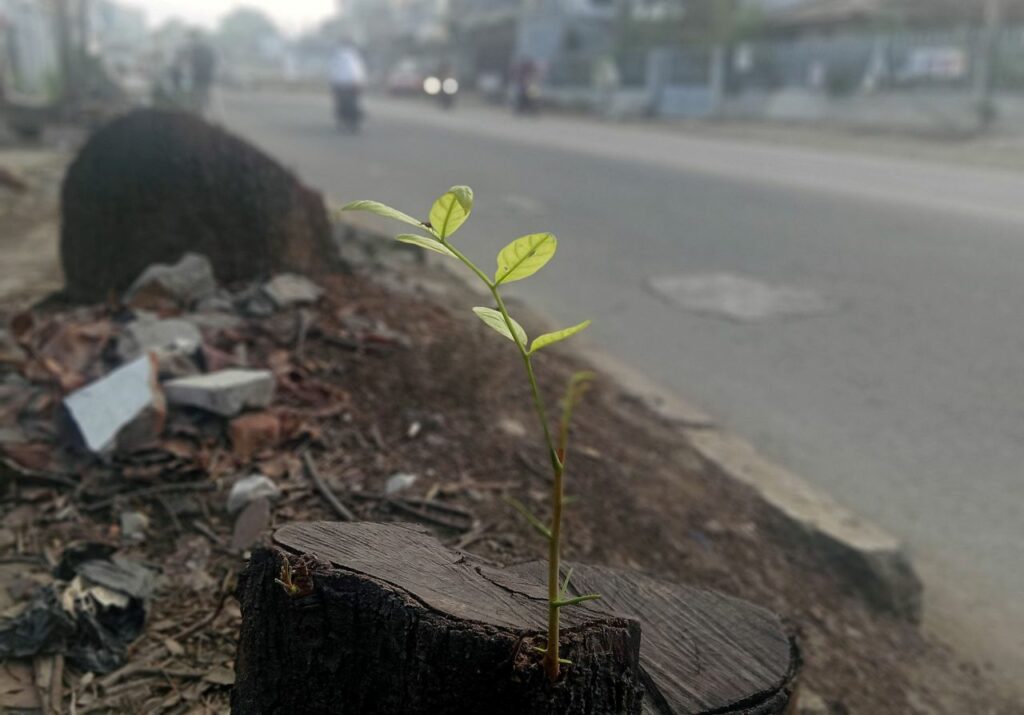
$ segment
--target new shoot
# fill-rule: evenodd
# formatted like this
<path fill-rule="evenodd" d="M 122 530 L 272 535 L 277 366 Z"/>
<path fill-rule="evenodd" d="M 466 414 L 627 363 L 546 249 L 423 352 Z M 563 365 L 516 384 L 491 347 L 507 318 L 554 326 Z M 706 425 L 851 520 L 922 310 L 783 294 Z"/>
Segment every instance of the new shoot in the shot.
<path fill-rule="evenodd" d="M 545 672 L 552 683 L 559 678 L 561 665 L 569 663 L 559 656 L 559 621 L 560 609 L 598 598 L 597 594 L 570 595 L 571 568 L 562 578 L 560 568 L 560 551 L 564 486 L 570 422 L 573 411 L 585 392 L 592 377 L 589 373 L 578 373 L 572 377 L 563 400 L 560 420 L 554 427 L 549 421 L 544 399 L 535 375 L 533 358 L 539 350 L 566 339 L 590 326 L 589 320 L 567 328 L 538 336 L 530 342 L 524 328 L 510 316 L 501 292 L 503 286 L 529 277 L 545 266 L 555 255 L 558 240 L 552 233 L 534 233 L 515 239 L 498 253 L 496 271 L 491 275 L 477 266 L 456 247 L 451 238 L 470 217 L 474 200 L 473 192 L 468 186 L 455 186 L 435 201 L 426 220 L 420 220 L 376 201 L 355 201 L 341 210 L 366 211 L 400 221 L 416 228 L 420 232 L 399 234 L 397 240 L 430 250 L 460 262 L 486 286 L 493 299 L 493 307 L 477 307 L 472 310 L 486 325 L 513 343 L 522 360 L 531 391 L 533 406 L 542 430 L 545 448 L 552 468 L 551 519 L 546 524 L 516 500 L 508 501 L 548 543 L 548 627 L 546 648 L 542 649 Z"/>

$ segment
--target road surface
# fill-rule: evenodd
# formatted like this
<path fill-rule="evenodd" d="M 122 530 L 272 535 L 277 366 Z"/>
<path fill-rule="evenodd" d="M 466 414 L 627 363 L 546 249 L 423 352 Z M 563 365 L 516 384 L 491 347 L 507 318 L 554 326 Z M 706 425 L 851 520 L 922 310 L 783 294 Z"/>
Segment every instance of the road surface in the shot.
<path fill-rule="evenodd" d="M 1024 667 L 1024 175 L 685 136 L 670 130 L 555 118 L 515 119 L 496 109 L 463 106 L 448 114 L 418 101 L 370 100 L 366 132 L 355 138 L 334 130 L 326 98 L 312 95 L 232 95 L 221 102 L 221 119 L 295 168 L 305 179 L 341 201 L 371 197 L 424 216 L 433 198 L 452 184 L 469 184 L 477 191 L 477 211 L 460 238 L 465 251 L 486 266 L 503 243 L 525 233 L 551 229 L 562 239 L 558 258 L 528 284 L 534 306 L 567 325 L 593 317 L 588 341 L 665 385 L 844 503 L 906 539 L 927 580 L 927 622 L 949 637 L 1019 673 Z"/>

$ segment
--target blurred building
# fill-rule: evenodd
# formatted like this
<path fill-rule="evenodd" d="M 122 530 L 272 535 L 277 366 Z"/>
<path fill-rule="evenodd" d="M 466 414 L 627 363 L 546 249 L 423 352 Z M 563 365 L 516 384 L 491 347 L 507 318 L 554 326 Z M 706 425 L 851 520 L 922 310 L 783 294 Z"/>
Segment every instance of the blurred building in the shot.
<path fill-rule="evenodd" d="M 758 32 L 733 48 L 729 70 L 729 92 L 723 111 L 733 117 L 836 122 L 851 125 L 962 133 L 971 132 L 990 121 L 1001 119 L 1007 128 L 1024 124 L 1024 0 L 800 0 L 766 10 Z"/>
<path fill-rule="evenodd" d="M 4 105 L 29 106 L 47 106 L 57 101 L 60 91 L 60 64 L 56 20 L 52 6 L 32 0 L 0 0 L 0 101 Z"/>
<path fill-rule="evenodd" d="M 339 20 L 345 34 L 363 47 L 371 76 L 381 82 L 389 71 L 405 59 L 414 58 L 436 62 L 452 51 L 452 42 L 450 16 L 450 0 L 343 0 L 339 5 Z"/>

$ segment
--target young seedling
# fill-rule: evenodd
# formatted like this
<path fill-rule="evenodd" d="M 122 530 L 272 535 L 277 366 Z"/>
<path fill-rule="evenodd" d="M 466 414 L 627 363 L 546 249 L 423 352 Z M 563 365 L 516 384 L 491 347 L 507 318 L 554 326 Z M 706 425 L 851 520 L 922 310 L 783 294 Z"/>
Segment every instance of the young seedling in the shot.
<path fill-rule="evenodd" d="M 569 662 L 559 657 L 559 609 L 599 598 L 597 593 L 573 597 L 569 595 L 571 571 L 560 579 L 560 550 L 565 473 L 570 423 L 574 409 L 584 394 L 592 377 L 588 372 L 572 376 L 562 403 L 562 413 L 555 433 L 549 422 L 545 405 L 534 371 L 533 358 L 537 351 L 579 333 L 590 325 L 589 319 L 571 327 L 538 336 L 530 343 L 524 329 L 511 317 L 501 294 L 503 285 L 527 278 L 545 266 L 556 253 L 557 239 L 552 233 L 529 234 L 512 241 L 497 255 L 497 269 L 492 277 L 479 268 L 453 244 L 451 238 L 470 216 L 474 199 L 472 190 L 466 186 L 456 186 L 437 199 L 430 211 L 428 220 L 422 221 L 376 201 L 356 201 L 345 206 L 342 210 L 360 210 L 391 218 L 413 226 L 426 234 L 400 234 L 397 240 L 424 248 L 461 262 L 487 287 L 493 298 L 495 307 L 477 307 L 472 310 L 485 324 L 514 344 L 523 362 L 531 390 L 533 405 L 539 421 L 553 472 L 550 524 L 545 524 L 515 499 L 508 502 L 548 541 L 548 628 L 546 648 L 542 649 L 545 672 L 552 683 L 558 679 L 561 665 Z"/>

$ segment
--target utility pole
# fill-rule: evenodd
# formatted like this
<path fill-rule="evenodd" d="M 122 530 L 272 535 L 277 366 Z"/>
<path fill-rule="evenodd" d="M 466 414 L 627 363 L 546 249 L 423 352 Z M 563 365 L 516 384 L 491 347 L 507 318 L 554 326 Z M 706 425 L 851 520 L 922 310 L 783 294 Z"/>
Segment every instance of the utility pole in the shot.
<path fill-rule="evenodd" d="M 997 45 L 1002 24 L 1003 0 L 985 0 L 981 35 L 976 57 L 977 67 L 975 74 L 976 108 L 980 130 L 986 130 L 996 118 L 996 109 L 993 97 Z"/>
<path fill-rule="evenodd" d="M 711 42 L 710 51 L 710 72 L 709 81 L 712 97 L 713 116 L 721 113 L 726 98 L 728 73 L 729 53 L 734 39 L 733 35 L 735 27 L 737 4 L 735 0 L 712 0 L 708 29 Z"/>
<path fill-rule="evenodd" d="M 73 55 L 71 25 L 71 15 L 69 5 L 70 0 L 54 0 L 54 15 L 58 45 L 61 90 L 59 103 L 62 114 L 67 115 L 73 103 L 74 84 L 73 69 Z"/>

